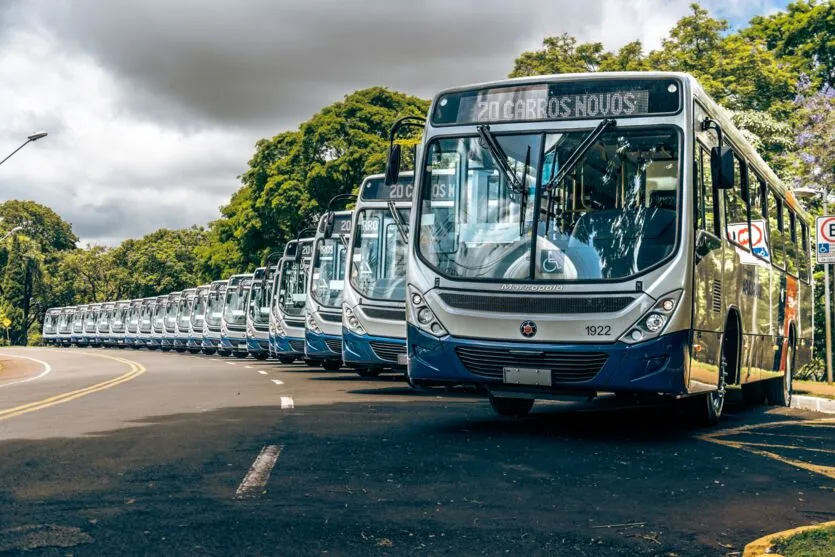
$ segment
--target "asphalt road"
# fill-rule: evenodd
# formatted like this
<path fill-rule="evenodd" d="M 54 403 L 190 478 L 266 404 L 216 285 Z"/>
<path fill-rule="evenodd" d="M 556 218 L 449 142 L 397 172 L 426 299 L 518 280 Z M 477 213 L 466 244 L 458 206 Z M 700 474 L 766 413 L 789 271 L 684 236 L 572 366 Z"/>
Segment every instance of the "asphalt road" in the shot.
<path fill-rule="evenodd" d="M 304 366 L 126 350 L 0 349 L 0 555 L 75 555 L 643 555 L 686 556 L 739 555 L 745 543 L 770 532 L 835 518 L 835 419 L 793 410 L 732 406 L 717 430 L 684 428 L 670 409 L 606 410 L 537 404 L 531 417 L 518 420 L 495 418 L 486 401 L 467 394 L 412 391 L 396 376 L 365 380 L 346 372 L 332 374 Z M 275 461 L 269 479 L 263 472 Z"/>

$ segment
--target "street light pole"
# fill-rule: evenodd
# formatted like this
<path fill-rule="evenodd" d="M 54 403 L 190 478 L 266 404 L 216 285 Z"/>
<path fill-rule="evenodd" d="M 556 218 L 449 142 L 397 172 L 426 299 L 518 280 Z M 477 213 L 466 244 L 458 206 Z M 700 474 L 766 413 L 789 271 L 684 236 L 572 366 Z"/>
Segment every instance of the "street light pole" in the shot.
<path fill-rule="evenodd" d="M 833 382 L 832 339 L 831 295 L 830 290 L 830 264 L 824 264 L 825 300 L 825 366 L 828 384 L 832 385 Z M 828 205 L 829 189 L 824 189 L 823 206 L 823 214 L 826 215 Z"/>
<path fill-rule="evenodd" d="M 41 131 L 42 132 L 37 132 L 28 136 L 27 140 L 16 149 L 3 159 L 0 163 L 0 166 L 29 143 L 37 140 L 47 136 L 47 132 Z"/>

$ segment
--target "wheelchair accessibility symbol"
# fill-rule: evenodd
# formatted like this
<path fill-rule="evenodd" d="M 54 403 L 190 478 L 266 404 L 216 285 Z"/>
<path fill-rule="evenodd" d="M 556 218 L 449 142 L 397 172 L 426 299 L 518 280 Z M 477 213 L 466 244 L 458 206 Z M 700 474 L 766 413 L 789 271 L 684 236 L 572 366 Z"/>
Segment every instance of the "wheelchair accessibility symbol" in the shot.
<path fill-rule="evenodd" d="M 562 273 L 564 268 L 565 255 L 562 251 L 556 250 L 547 250 L 542 253 L 541 268 L 544 273 Z"/>

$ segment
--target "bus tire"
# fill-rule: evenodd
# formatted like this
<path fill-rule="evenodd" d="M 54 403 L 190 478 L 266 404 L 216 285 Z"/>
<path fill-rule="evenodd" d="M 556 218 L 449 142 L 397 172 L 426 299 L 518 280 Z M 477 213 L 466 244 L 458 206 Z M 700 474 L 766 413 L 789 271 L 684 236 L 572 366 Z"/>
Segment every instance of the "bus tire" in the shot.
<path fill-rule="evenodd" d="M 355 370 L 358 376 L 368 378 L 372 377 L 376 377 L 380 375 L 380 370 L 371 368 L 358 368 Z"/>
<path fill-rule="evenodd" d="M 269 356 L 269 354 L 264 352 L 260 353 L 259 353 L 254 356 L 256 360 L 262 361 L 267 359 Z"/>
<path fill-rule="evenodd" d="M 279 362 L 283 364 L 290 364 L 294 363 L 295 359 L 295 357 L 286 355 L 279 355 L 278 358 Z"/>
<path fill-rule="evenodd" d="M 224 357 L 228 357 L 232 355 L 232 352 L 228 350 L 222 350 L 218 349 L 217 352 L 218 355 Z"/>
<path fill-rule="evenodd" d="M 215 354 L 217 352 L 216 349 L 212 348 L 204 348 L 203 350 L 202 348 L 202 353 L 207 356 Z"/>
<path fill-rule="evenodd" d="M 497 415 L 504 416 L 521 417 L 527 415 L 533 406 L 535 401 L 534 399 L 498 397 L 490 393 L 489 398 L 490 404 L 493 410 Z"/>
<path fill-rule="evenodd" d="M 766 397 L 769 404 L 776 406 L 787 407 L 791 405 L 792 391 L 792 375 L 794 367 L 794 360 L 795 352 L 793 340 L 790 340 L 787 347 L 786 364 L 786 369 L 782 377 L 778 378 L 770 379 L 766 381 Z"/>
<path fill-rule="evenodd" d="M 166 346 L 162 347 L 161 346 L 161 351 L 164 352 L 170 352 L 171 350 L 171 348 Z"/>
<path fill-rule="evenodd" d="M 332 360 L 326 360 L 321 363 L 321 367 L 327 371 L 339 371 L 341 367 L 342 363 L 340 361 Z"/>
<path fill-rule="evenodd" d="M 717 383 L 717 389 L 703 395 L 699 395 L 688 401 L 692 404 L 692 416 L 696 426 L 709 427 L 717 425 L 723 413 L 726 397 L 726 385 L 729 377 L 734 381 L 739 377 L 740 366 L 741 338 L 741 331 L 738 320 L 733 313 L 726 324 L 722 342 L 719 371 Z"/>
<path fill-rule="evenodd" d="M 309 359 L 305 359 L 304 361 L 307 366 L 310 367 L 319 367 L 319 366 L 321 362 L 317 360 Z"/>
<path fill-rule="evenodd" d="M 248 357 L 250 355 L 246 352 L 234 352 L 233 354 L 235 358 L 242 359 L 244 359 Z"/>

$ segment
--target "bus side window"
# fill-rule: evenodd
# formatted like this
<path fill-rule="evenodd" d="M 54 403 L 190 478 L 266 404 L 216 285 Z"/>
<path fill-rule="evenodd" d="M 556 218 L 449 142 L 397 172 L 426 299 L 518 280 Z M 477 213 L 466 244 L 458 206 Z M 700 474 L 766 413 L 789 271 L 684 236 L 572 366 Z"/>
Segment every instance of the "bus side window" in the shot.
<path fill-rule="evenodd" d="M 796 217 L 794 213 L 789 207 L 784 206 L 784 228 L 785 234 L 784 236 L 786 248 L 786 263 L 788 272 L 794 276 L 798 276 L 797 257 L 797 248 L 798 240 L 796 232 Z"/>
<path fill-rule="evenodd" d="M 785 268 L 785 264 L 784 245 L 782 229 L 782 201 L 770 187 L 768 190 L 768 213 L 769 227 L 772 255 L 772 261 L 774 265 L 780 268 Z"/>
<path fill-rule="evenodd" d="M 733 188 L 724 190 L 725 194 L 725 219 L 726 235 L 728 239 L 737 244 L 744 249 L 749 250 L 750 246 L 748 240 L 749 236 L 748 231 L 747 204 L 747 192 L 745 187 L 742 172 L 742 166 L 738 157 L 734 156 L 735 183 Z"/>
<path fill-rule="evenodd" d="M 700 163 L 699 182 L 700 191 L 698 207 L 700 228 L 706 231 L 718 236 L 716 224 L 716 207 L 714 201 L 714 188 L 712 182 L 712 176 L 710 166 L 710 157 L 708 152 L 703 146 L 699 150 Z"/>
<path fill-rule="evenodd" d="M 805 282 L 809 282 L 810 259 L 810 255 L 808 229 L 807 225 L 803 222 L 798 220 L 800 227 L 800 236 L 797 253 L 798 255 L 798 263 L 800 279 Z"/>
<path fill-rule="evenodd" d="M 749 213 L 751 229 L 752 246 L 752 250 L 754 254 L 768 259 L 769 252 L 767 238 L 767 229 L 764 212 L 765 194 L 765 183 L 754 173 L 748 175 L 749 186 L 748 189 L 750 201 L 749 202 Z"/>

